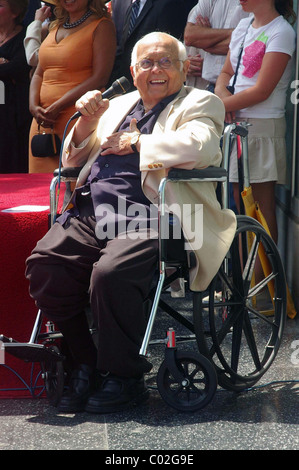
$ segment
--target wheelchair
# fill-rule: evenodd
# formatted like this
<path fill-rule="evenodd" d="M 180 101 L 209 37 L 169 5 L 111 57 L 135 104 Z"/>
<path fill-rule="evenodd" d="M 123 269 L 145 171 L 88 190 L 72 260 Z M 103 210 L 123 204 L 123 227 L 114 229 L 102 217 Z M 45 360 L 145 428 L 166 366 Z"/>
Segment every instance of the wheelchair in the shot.
<path fill-rule="evenodd" d="M 216 275 L 205 292 L 189 292 L 189 271 L 194 261 L 191 253 L 187 256 L 183 238 L 166 242 L 161 235 L 161 228 L 165 222 L 165 185 L 186 181 L 195 185 L 205 181 L 215 182 L 222 187 L 222 207 L 228 207 L 229 201 L 227 168 L 231 146 L 238 135 L 246 149 L 247 129 L 245 125 L 232 124 L 226 127 L 223 136 L 223 165 L 219 168 L 208 168 L 201 170 L 170 170 L 168 176 L 161 181 L 159 189 L 159 244 L 158 279 L 150 294 L 148 301 L 147 325 L 139 354 L 147 357 L 148 350 L 155 342 L 151 338 L 156 317 L 160 309 L 191 333 L 180 338 L 172 327 L 168 328 L 165 337 L 158 342 L 165 346 L 165 356 L 158 370 L 156 381 L 158 390 L 163 400 L 171 407 L 179 411 L 192 412 L 202 409 L 211 402 L 219 386 L 227 390 L 240 392 L 251 387 L 259 381 L 274 361 L 281 343 L 286 317 L 286 307 L 287 299 L 285 273 L 277 247 L 262 225 L 254 219 L 245 215 L 237 215 L 237 226 L 234 240 Z M 0 335 L 5 351 L 28 362 L 39 362 L 48 400 L 54 407 L 58 404 L 67 381 L 67 363 L 63 348 L 63 337 L 52 322 L 45 323 L 46 332 L 42 332 L 43 314 L 39 310 L 28 343 L 20 343 L 4 335 Z M 175 309 L 166 300 L 175 281 L 190 294 L 192 307 L 188 315 Z M 61 181 L 67 182 L 76 180 L 78 169 L 65 168 L 54 174 L 50 189 L 51 209 L 51 222 L 53 222 L 57 208 L 57 188 Z M 187 340 L 196 346 L 183 351 L 178 345 Z M 262 264 L 262 279 L 255 280 L 256 272 L 261 270 Z M 260 301 L 270 303 L 270 308 L 264 308 Z"/>

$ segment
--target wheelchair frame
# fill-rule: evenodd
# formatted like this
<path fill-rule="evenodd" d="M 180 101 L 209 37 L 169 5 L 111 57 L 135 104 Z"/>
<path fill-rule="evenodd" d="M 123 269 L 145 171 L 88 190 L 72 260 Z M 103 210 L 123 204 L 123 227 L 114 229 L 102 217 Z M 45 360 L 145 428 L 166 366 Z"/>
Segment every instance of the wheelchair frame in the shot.
<path fill-rule="evenodd" d="M 153 301 L 139 355 L 146 356 L 149 345 L 156 343 L 150 340 L 157 312 L 159 307 L 193 333 L 186 338 L 195 340 L 199 351 L 178 351 L 175 331 L 171 328 L 167 331 L 166 338 L 160 342 L 165 344 L 165 358 L 160 367 L 157 376 L 157 386 L 160 394 L 167 404 L 180 411 L 197 411 L 210 403 L 216 392 L 218 384 L 229 390 L 241 391 L 255 384 L 271 365 L 277 354 L 281 342 L 286 315 L 286 285 L 284 271 L 279 253 L 273 241 L 262 226 L 255 220 L 244 215 L 237 216 L 238 226 L 235 239 L 217 274 L 206 292 L 193 292 L 193 323 L 169 306 L 161 298 L 161 293 L 167 289 L 174 280 L 183 278 L 187 284 L 188 260 L 170 264 L 176 271 L 168 276 L 165 270 L 169 267 L 160 229 L 159 233 L 159 276 L 157 287 L 152 291 Z M 40 363 L 48 399 L 55 407 L 59 402 L 65 385 L 64 356 L 56 345 L 63 335 L 56 330 L 52 322 L 46 322 L 46 333 L 41 333 L 43 313 L 39 310 L 28 343 L 20 343 L 13 339 L 0 334 L 5 351 L 26 361 Z M 227 174 L 228 162 L 232 144 L 237 135 L 241 136 L 243 156 L 247 165 L 247 126 L 233 124 L 226 127 L 223 137 L 223 163 L 221 168 L 208 168 L 200 170 L 170 170 L 167 178 L 162 179 L 159 189 L 159 227 L 161 227 L 165 214 L 165 185 L 185 181 L 196 183 L 206 181 L 221 183 L 223 192 L 223 208 L 229 207 L 228 178 Z M 51 224 L 53 223 L 57 209 L 57 190 L 62 182 L 75 181 L 79 169 L 64 168 L 62 175 L 57 170 L 50 185 Z M 274 296 L 271 289 L 273 311 L 270 316 L 257 308 L 254 302 L 256 297 L 268 287 L 274 285 Z M 252 285 L 257 260 L 262 250 L 267 259 L 270 269 L 261 281 Z M 261 325 L 266 337 L 261 347 L 255 331 Z M 246 366 L 249 358 L 250 365 Z"/>

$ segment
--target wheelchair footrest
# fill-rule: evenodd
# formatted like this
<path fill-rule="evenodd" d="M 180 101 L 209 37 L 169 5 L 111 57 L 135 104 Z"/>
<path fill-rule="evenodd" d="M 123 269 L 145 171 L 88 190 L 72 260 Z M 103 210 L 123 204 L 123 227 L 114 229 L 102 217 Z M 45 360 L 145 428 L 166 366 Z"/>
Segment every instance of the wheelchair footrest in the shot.
<path fill-rule="evenodd" d="M 64 360 L 64 356 L 59 353 L 51 348 L 43 345 L 32 343 L 25 343 L 11 342 L 7 343 L 3 342 L 4 351 L 14 356 L 27 362 L 42 362 L 51 361 L 55 362 Z"/>

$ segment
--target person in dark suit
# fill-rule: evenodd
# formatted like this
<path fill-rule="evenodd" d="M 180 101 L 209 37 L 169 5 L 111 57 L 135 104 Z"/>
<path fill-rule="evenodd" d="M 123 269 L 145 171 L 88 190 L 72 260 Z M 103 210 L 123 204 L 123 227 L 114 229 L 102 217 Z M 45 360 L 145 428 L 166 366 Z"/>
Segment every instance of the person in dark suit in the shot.
<path fill-rule="evenodd" d="M 182 39 L 187 20 L 188 15 L 190 11 L 197 2 L 196 0 L 141 0 L 140 5 L 139 12 L 136 23 L 131 32 L 129 30 L 131 7 L 127 9 L 121 40 L 117 52 L 114 67 L 109 82 L 110 84 L 119 77 L 124 76 L 133 84 L 130 71 L 131 59 L 131 53 L 134 46 L 137 41 L 147 34 L 154 31 L 167 32 L 178 39 Z"/>
<path fill-rule="evenodd" d="M 35 17 L 35 13 L 37 9 L 41 8 L 41 2 L 38 0 L 29 0 L 28 7 L 26 14 L 23 21 L 23 24 L 25 28 L 32 22 L 33 22 Z"/>
<path fill-rule="evenodd" d="M 122 32 L 127 11 L 130 6 L 132 2 L 132 0 L 112 0 L 111 5 L 112 3 L 112 18 L 116 28 L 117 42 L 118 46 L 120 44 L 122 36 Z"/>

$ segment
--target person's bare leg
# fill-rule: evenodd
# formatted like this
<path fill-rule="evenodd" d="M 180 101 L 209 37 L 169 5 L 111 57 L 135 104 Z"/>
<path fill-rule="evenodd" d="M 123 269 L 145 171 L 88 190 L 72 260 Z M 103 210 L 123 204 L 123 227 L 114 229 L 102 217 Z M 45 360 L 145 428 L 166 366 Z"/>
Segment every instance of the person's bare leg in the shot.
<path fill-rule="evenodd" d="M 233 195 L 234 199 L 237 209 L 238 213 L 240 213 L 240 195 L 239 184 L 237 183 L 232 183 L 233 189 Z"/>
<path fill-rule="evenodd" d="M 277 243 L 278 237 L 278 232 L 276 216 L 275 190 L 276 181 L 269 181 L 271 182 L 258 183 L 254 183 L 251 185 L 254 198 L 254 200 L 258 202 L 261 211 L 264 216 L 269 227 L 270 233 L 275 243 Z"/>

